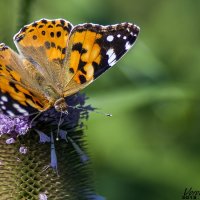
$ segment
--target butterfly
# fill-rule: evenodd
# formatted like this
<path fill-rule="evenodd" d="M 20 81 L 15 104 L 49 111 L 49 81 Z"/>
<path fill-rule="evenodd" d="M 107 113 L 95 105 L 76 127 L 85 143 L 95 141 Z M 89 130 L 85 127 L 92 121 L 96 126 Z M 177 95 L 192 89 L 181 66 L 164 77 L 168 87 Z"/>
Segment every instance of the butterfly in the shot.
<path fill-rule="evenodd" d="M 45 19 L 41 19 L 23 27 L 14 37 L 13 39 L 19 53 L 17 53 L 3 43 L 0 44 L 0 109 L 10 115 L 18 114 L 27 115 L 27 107 L 31 107 L 42 112 L 54 107 L 57 111 L 62 112 L 67 111 L 68 106 L 65 100 L 66 97 L 76 93 L 86 87 L 113 65 L 132 47 L 135 42 L 140 30 L 137 25 L 130 23 L 123 23 L 105 26 L 89 23 L 81 24 L 74 26 L 69 22 L 63 19 L 57 19 L 51 20 Z"/>

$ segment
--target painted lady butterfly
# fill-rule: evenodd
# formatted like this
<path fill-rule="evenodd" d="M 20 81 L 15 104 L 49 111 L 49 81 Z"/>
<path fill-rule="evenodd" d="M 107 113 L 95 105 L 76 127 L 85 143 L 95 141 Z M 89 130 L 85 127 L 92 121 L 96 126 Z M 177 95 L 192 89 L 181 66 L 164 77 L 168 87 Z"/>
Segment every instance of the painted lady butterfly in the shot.
<path fill-rule="evenodd" d="M 130 23 L 124 23 L 108 26 L 104 26 L 88 23 L 78 25 L 73 27 L 71 23 L 63 19 L 57 19 L 53 20 L 41 19 L 23 27 L 14 37 L 14 41 L 19 52 L 19 55 L 3 43 L 0 44 L 0 108 L 9 115 L 20 114 L 24 115 L 27 114 L 27 108 L 30 106 L 40 111 L 44 111 L 54 106 L 57 111 L 67 111 L 67 105 L 64 98 L 80 91 L 91 83 L 104 72 L 112 66 L 132 47 L 139 33 L 139 27 Z"/>

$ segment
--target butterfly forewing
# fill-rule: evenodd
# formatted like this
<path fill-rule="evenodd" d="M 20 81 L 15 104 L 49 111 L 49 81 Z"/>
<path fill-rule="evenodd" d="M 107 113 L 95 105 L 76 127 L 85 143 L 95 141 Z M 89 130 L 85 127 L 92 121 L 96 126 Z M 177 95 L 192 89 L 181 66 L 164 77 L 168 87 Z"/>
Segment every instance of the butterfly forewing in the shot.
<path fill-rule="evenodd" d="M 57 90 L 61 89 L 65 81 L 66 77 L 66 69 L 63 68 L 63 61 L 65 57 L 66 53 L 68 37 L 72 27 L 71 23 L 63 19 L 50 20 L 44 19 L 35 22 L 29 25 L 25 26 L 15 35 L 14 40 L 17 47 L 21 54 L 26 58 L 33 63 L 40 73 L 45 77 L 46 81 L 54 85 Z"/>
<path fill-rule="evenodd" d="M 65 95 L 67 96 L 72 93 L 76 92 L 89 84 L 117 62 L 132 46 L 136 40 L 139 33 L 139 27 L 133 24 L 129 23 L 123 23 L 115 25 L 109 26 L 104 26 L 92 24 L 88 23 L 90 24 L 86 24 L 75 26 L 71 33 L 69 38 L 69 42 L 67 54 L 68 78 L 68 82 L 65 89 Z"/>

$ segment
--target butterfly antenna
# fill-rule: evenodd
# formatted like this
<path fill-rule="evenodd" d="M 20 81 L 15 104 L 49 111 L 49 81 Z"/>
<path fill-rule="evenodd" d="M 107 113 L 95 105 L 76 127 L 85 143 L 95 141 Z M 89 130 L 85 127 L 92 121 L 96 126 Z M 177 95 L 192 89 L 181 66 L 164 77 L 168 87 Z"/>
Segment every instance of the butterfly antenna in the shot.
<path fill-rule="evenodd" d="M 57 134 L 56 140 L 58 141 L 59 139 L 59 137 L 58 137 L 61 123 L 62 118 L 62 114 L 63 112 L 61 110 L 60 114 L 61 112 L 58 125 Z"/>
<path fill-rule="evenodd" d="M 68 107 L 72 107 L 71 108 L 85 111 L 94 112 L 95 113 L 104 115 L 108 117 L 112 117 L 112 114 L 107 113 L 99 111 L 94 110 L 90 110 L 83 108 L 75 106 L 69 106 L 68 104 Z"/>
<path fill-rule="evenodd" d="M 35 114 L 38 113 L 35 117 L 33 117 L 30 123 L 30 128 L 32 125 L 32 124 L 37 117 L 38 119 L 39 115 L 43 112 L 38 112 L 34 113 Z M 31 114 L 30 115 L 30 116 L 33 115 L 33 113 Z"/>
<path fill-rule="evenodd" d="M 35 115 L 42 112 L 38 111 L 36 112 L 31 113 L 27 115 L 24 116 L 30 116 Z"/>

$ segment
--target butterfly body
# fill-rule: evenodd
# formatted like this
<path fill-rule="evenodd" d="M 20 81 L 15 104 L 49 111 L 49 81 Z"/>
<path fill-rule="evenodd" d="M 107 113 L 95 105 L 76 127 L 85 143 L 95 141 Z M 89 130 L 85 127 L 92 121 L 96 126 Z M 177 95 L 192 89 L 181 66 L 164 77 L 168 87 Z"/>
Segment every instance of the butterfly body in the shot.
<path fill-rule="evenodd" d="M 59 98 L 61 99 L 56 100 L 54 104 L 54 107 L 56 111 L 61 112 L 67 112 L 67 107 L 68 107 L 66 102 L 64 98 Z"/>
<path fill-rule="evenodd" d="M 44 111 L 52 107 L 59 111 L 67 111 L 67 105 L 64 98 L 78 92 L 87 86 L 118 61 L 133 45 L 139 33 L 139 27 L 130 23 L 124 23 L 108 26 L 104 26 L 88 23 L 74 26 L 69 22 L 63 19 L 58 19 L 52 20 L 42 19 L 23 27 L 14 37 L 14 41 L 19 53 L 18 54 L 4 44 L 0 44 L 0 84 L 1 96 L 5 100 L 8 94 L 13 101 L 12 105 L 18 108 L 18 113 L 25 114 L 24 110 L 30 106 L 40 111 Z M 10 112 L 5 109 L 6 102 L 2 100 L 0 103 L 0 108 L 9 114 Z"/>

